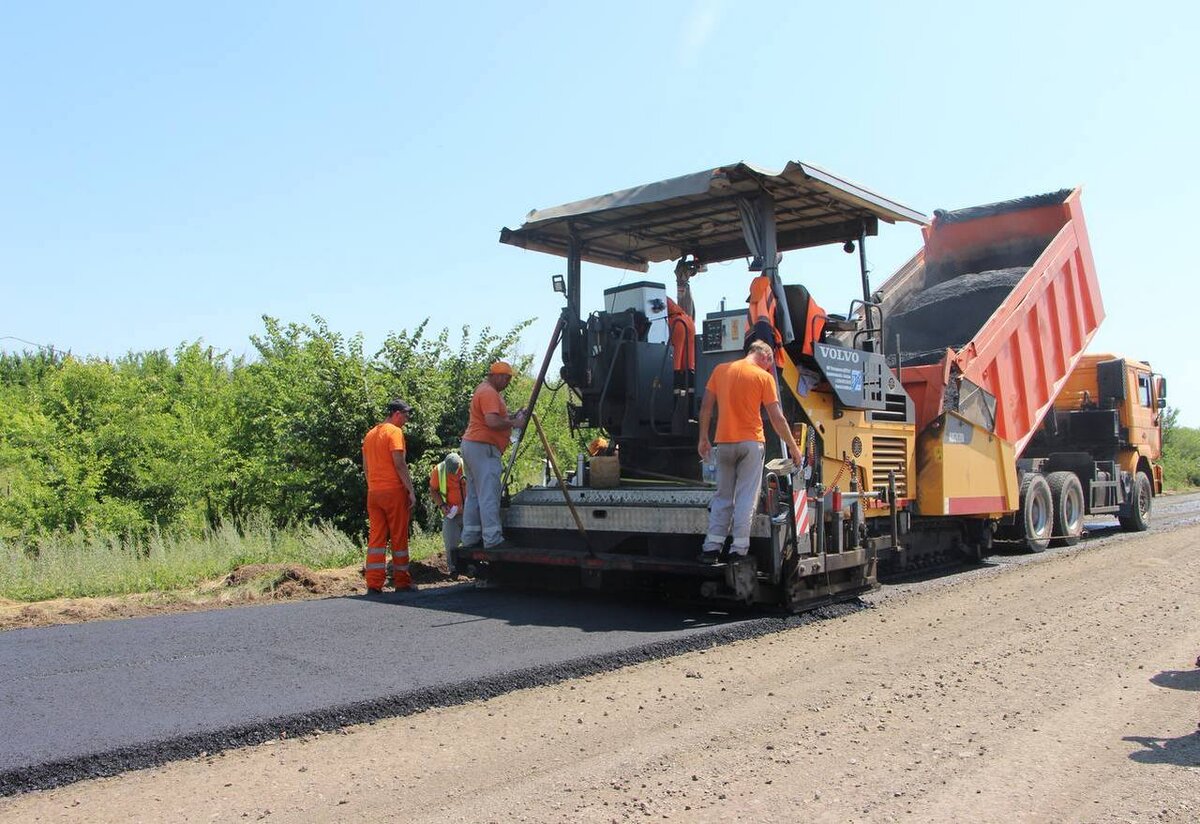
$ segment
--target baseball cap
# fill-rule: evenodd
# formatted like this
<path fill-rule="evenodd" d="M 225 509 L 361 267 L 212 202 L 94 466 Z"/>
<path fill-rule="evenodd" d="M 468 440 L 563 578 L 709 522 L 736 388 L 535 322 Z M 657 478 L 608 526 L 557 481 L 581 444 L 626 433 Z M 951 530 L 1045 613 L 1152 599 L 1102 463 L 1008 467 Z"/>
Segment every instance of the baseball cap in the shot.
<path fill-rule="evenodd" d="M 514 373 L 511 365 L 504 361 L 497 361 L 490 365 L 488 374 L 493 375 L 505 375 L 512 376 Z"/>
<path fill-rule="evenodd" d="M 400 398 L 395 398 L 388 403 L 386 409 L 389 414 L 397 412 L 402 412 L 410 416 L 412 412 L 412 407 Z"/>

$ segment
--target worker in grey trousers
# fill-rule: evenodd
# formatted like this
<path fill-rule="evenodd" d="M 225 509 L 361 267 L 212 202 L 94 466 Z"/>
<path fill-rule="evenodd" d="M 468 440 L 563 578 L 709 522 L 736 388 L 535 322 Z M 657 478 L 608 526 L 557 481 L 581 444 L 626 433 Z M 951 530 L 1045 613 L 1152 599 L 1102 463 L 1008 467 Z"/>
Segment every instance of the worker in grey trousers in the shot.
<path fill-rule="evenodd" d="M 727 537 L 732 536 L 730 559 L 745 558 L 749 552 L 751 526 L 761 488 L 765 449 L 761 412 L 765 408 L 772 428 L 785 444 L 792 459 L 799 465 L 802 455 L 782 412 L 774 372 L 774 354 L 769 344 L 753 340 L 742 360 L 719 364 L 707 382 L 699 416 L 700 434 L 697 452 L 704 461 L 712 460 L 715 451 L 717 489 L 711 503 L 708 529 L 699 559 L 704 563 L 716 563 Z M 714 412 L 718 415 L 714 447 L 709 438 Z"/>
<path fill-rule="evenodd" d="M 513 429 L 523 427 L 528 417 L 524 409 L 510 415 L 501 393 L 509 386 L 513 376 L 512 366 L 502 360 L 492 364 L 486 377 L 477 387 L 471 399 L 468 426 L 463 436 L 460 451 L 466 465 L 467 487 L 462 537 L 462 548 L 504 549 L 510 546 L 504 537 L 500 520 L 500 505 L 503 464 L 502 457 Z"/>

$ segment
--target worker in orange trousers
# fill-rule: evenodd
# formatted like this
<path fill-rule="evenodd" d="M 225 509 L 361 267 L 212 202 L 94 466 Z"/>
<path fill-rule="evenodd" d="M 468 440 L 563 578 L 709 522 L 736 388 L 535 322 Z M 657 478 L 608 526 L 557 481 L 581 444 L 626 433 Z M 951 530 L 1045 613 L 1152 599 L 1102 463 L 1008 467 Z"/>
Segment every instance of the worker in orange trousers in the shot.
<path fill-rule="evenodd" d="M 415 503 L 415 493 L 406 458 L 406 443 L 403 429 L 413 409 L 401 399 L 395 399 L 387 405 L 387 418 L 369 431 L 363 439 L 362 452 L 367 483 L 367 508 L 369 523 L 365 576 L 369 594 L 381 594 L 386 581 L 387 549 L 390 543 L 392 559 L 392 584 L 397 592 L 414 589 L 409 568 L 408 541 L 412 509 Z"/>

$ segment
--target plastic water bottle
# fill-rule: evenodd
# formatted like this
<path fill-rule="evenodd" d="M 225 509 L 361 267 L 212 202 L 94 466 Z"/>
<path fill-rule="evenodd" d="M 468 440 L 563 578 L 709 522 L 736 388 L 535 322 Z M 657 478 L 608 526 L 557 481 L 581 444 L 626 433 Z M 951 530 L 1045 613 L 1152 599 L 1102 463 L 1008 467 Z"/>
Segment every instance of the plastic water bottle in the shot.
<path fill-rule="evenodd" d="M 708 460 L 701 459 L 701 472 L 703 482 L 707 484 L 716 484 L 716 466 L 711 454 Z"/>

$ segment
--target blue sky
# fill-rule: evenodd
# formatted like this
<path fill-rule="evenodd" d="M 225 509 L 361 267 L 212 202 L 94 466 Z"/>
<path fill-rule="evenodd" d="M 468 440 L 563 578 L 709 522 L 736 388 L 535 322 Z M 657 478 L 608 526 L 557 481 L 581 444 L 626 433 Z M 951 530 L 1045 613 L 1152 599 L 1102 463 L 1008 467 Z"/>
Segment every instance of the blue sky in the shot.
<path fill-rule="evenodd" d="M 430 319 L 434 327 L 507 327 L 536 316 L 524 349 L 540 356 L 562 301 L 548 286 L 562 261 L 498 244 L 499 228 L 518 226 L 527 211 L 741 160 L 777 170 L 790 158 L 825 167 L 924 213 L 1080 185 L 1108 316 L 1093 347 L 1149 360 L 1170 381 L 1170 401 L 1187 425 L 1200 426 L 1194 298 L 1193 202 L 1199 193 L 1196 155 L 1199 14 L 1194 3 L 1090 4 L 1011 2 L 977 10 L 964 3 L 632 2 L 603 3 L 448 3 L 409 8 L 393 3 L 2 3 L 0 14 L 0 349 L 22 350 L 27 340 L 93 356 L 165 348 L 199 339 L 236 354 L 249 352 L 263 313 L 294 322 L 320 315 L 345 335 L 362 332 L 370 351 L 390 332 Z M 827 309 L 843 309 L 858 290 L 856 255 L 795 252 L 784 257 L 784 280 L 805 283 Z M 920 246 L 916 228 L 883 226 L 867 250 L 878 284 Z M 739 263 L 711 270 L 695 282 L 700 312 L 745 299 L 745 267 Z M 641 275 L 585 266 L 585 304 L 597 308 L 603 288 Z"/>

